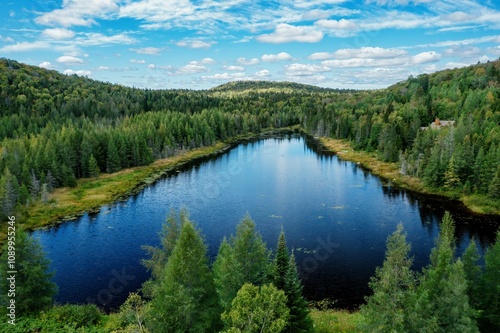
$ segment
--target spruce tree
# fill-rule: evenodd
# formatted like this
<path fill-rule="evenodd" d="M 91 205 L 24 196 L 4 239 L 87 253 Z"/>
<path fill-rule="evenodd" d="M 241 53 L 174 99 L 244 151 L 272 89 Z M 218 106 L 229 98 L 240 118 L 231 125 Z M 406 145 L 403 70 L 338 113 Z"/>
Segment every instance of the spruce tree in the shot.
<path fill-rule="evenodd" d="M 284 290 L 287 297 L 287 306 L 290 312 L 290 315 L 286 331 L 292 333 L 299 333 L 312 332 L 313 326 L 312 320 L 310 316 L 307 302 L 302 294 L 303 287 L 299 278 L 294 254 L 292 250 L 289 261 L 287 272 L 285 273 Z"/>
<path fill-rule="evenodd" d="M 424 271 L 419 288 L 419 293 L 424 293 L 428 296 L 428 300 L 432 312 L 431 314 L 435 319 L 439 328 L 438 332 L 478 332 L 475 320 L 476 312 L 470 307 L 467 292 L 467 284 L 463 264 L 460 260 L 454 261 L 454 223 L 449 212 L 446 212 L 442 220 L 440 233 L 437 242 L 436 246 L 431 253 L 431 262 Z"/>
<path fill-rule="evenodd" d="M 234 250 L 227 241 L 225 237 L 219 248 L 217 257 L 214 263 L 213 268 L 214 280 L 220 304 L 224 311 L 229 311 L 232 302 L 243 283 L 243 276 L 242 267 L 239 262 L 235 259 Z"/>
<path fill-rule="evenodd" d="M 54 295 L 57 293 L 57 287 L 51 280 L 54 272 L 50 272 L 50 262 L 47 258 L 39 242 L 20 228 L 16 228 L 15 235 L 16 258 L 15 267 L 10 267 L 8 263 L 9 249 L 9 245 L 7 241 L 3 244 L 3 251 L 0 257 L 0 300 L 1 308 L 0 313 L 5 314 L 8 298 L 8 292 L 10 288 L 10 281 L 6 279 L 11 276 L 6 272 L 14 270 L 17 271 L 15 278 L 15 303 L 17 316 L 26 316 L 35 314 L 50 307 L 52 304 Z M 7 318 L 4 314 L 3 318 Z"/>
<path fill-rule="evenodd" d="M 278 289 L 285 290 L 285 274 L 289 271 L 289 267 L 290 259 L 286 243 L 285 233 L 282 228 L 278 241 L 276 253 L 273 265 L 273 283 Z"/>
<path fill-rule="evenodd" d="M 112 173 L 117 171 L 121 169 L 121 165 L 117 148 L 114 142 L 113 138 L 110 138 L 108 142 L 107 151 L 106 165 L 106 169 L 107 173 Z"/>
<path fill-rule="evenodd" d="M 500 332 L 500 231 L 498 231 L 496 237 L 496 242 L 485 252 L 485 263 L 484 272 L 482 276 L 482 281 L 481 285 L 482 289 L 481 296 L 481 310 L 482 310 L 479 321 L 481 331 L 488 332 Z"/>
<path fill-rule="evenodd" d="M 478 264 L 480 257 L 477 247 L 476 242 L 474 238 L 472 238 L 469 244 L 462 257 L 463 267 L 464 265 L 464 271 L 467 282 L 467 293 L 469 297 L 469 302 L 472 307 L 478 309 L 479 303 L 481 299 L 480 291 L 481 279 L 482 273 L 481 268 Z"/>
<path fill-rule="evenodd" d="M 100 169 L 99 169 L 97 161 L 94 156 L 92 153 L 89 158 L 88 165 L 87 163 L 88 169 L 87 173 L 89 177 L 94 178 L 99 176 Z"/>
<path fill-rule="evenodd" d="M 151 309 L 148 314 L 148 326 L 152 327 L 153 331 L 164 332 L 216 332 L 219 326 L 220 311 L 212 275 L 208 265 L 207 248 L 200 234 L 191 221 L 184 221 L 180 234 L 173 251 L 167 262 L 161 282 L 151 302 Z"/>
<path fill-rule="evenodd" d="M 362 329 L 367 332 L 404 332 L 408 330 L 406 317 L 410 315 L 412 310 L 410 304 L 415 288 L 415 273 L 411 270 L 412 260 L 408 255 L 412 246 L 407 243 L 402 224 L 399 224 L 396 231 L 387 239 L 387 244 L 386 257 L 382 267 L 377 267 L 375 275 L 369 284 L 373 291 L 373 295 L 367 298 L 367 303 L 361 307 L 361 312 L 365 319 Z"/>

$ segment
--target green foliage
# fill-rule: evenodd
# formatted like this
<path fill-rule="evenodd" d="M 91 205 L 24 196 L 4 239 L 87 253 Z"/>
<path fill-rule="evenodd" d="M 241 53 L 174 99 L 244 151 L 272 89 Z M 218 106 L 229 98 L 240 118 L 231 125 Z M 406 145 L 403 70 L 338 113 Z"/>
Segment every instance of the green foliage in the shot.
<path fill-rule="evenodd" d="M 258 287 L 246 282 L 238 292 L 236 298 L 233 300 L 230 312 L 223 313 L 222 318 L 225 328 L 224 332 L 231 333 L 276 333 L 283 332 L 289 316 L 289 311 L 286 305 L 286 297 L 283 291 L 278 289 L 271 284 L 265 285 Z"/>
<path fill-rule="evenodd" d="M 208 265 L 207 250 L 199 231 L 194 226 L 191 221 L 185 221 L 182 225 L 181 232 L 171 255 L 168 259 L 160 285 L 151 302 L 151 307 L 147 317 L 147 326 L 158 332 L 211 332 L 217 330 L 220 312 L 212 274 Z"/>
<path fill-rule="evenodd" d="M 221 304 L 224 310 L 227 310 L 239 289 L 246 283 L 260 285 L 266 281 L 270 272 L 270 266 L 269 261 L 270 253 L 262 239 L 261 235 L 256 231 L 254 222 L 248 214 L 237 226 L 236 235 L 231 237 L 228 243 L 225 238 L 221 244 L 213 269 L 215 283 Z"/>
<path fill-rule="evenodd" d="M 290 267 L 289 268 L 290 262 L 290 257 L 288 252 L 284 230 L 282 229 L 279 237 L 277 246 L 276 253 L 273 265 L 273 272 L 274 284 L 278 289 L 285 290 L 285 274 L 289 271 Z"/>
<path fill-rule="evenodd" d="M 145 319 L 149 306 L 139 294 L 131 292 L 124 304 L 123 303 L 118 314 L 120 321 L 120 326 L 122 329 L 122 331 L 129 332 L 148 333 L 149 331 L 145 325 Z"/>
<path fill-rule="evenodd" d="M 57 291 L 57 287 L 51 280 L 53 273 L 48 271 L 50 262 L 46 257 L 44 252 L 39 242 L 18 227 L 15 233 L 15 269 L 17 272 L 15 275 L 15 297 L 8 297 L 10 286 L 10 281 L 6 279 L 11 276 L 6 272 L 13 270 L 8 266 L 9 246 L 9 242 L 4 243 L 0 260 L 0 302 L 1 308 L 0 312 L 5 319 L 6 307 L 10 299 L 15 299 L 16 316 L 28 316 L 39 312 L 48 308 L 52 305 L 53 298 Z M 8 241 L 14 236 L 9 235 Z"/>
<path fill-rule="evenodd" d="M 481 279 L 482 273 L 481 268 L 478 263 L 480 258 L 475 239 L 471 239 L 470 243 L 464 253 L 462 257 L 463 267 L 464 265 L 464 271 L 467 283 L 467 294 L 469 298 L 469 302 L 472 307 L 479 310 L 479 306 L 481 299 Z"/>
<path fill-rule="evenodd" d="M 410 332 L 412 323 L 407 320 L 413 311 L 411 304 L 415 294 L 416 281 L 414 272 L 411 269 L 412 259 L 408 257 L 411 246 L 406 241 L 406 235 L 403 231 L 403 225 L 399 224 L 396 231 L 387 239 L 387 244 L 386 257 L 382 267 L 377 267 L 375 275 L 370 282 L 370 286 L 374 294 L 367 298 L 367 304 L 361 307 L 361 312 L 366 320 L 363 326 L 363 330 L 367 332 Z"/>
<path fill-rule="evenodd" d="M 56 322 L 62 324 L 70 324 L 76 328 L 81 328 L 89 326 L 97 326 L 103 321 L 103 315 L 99 309 L 93 304 L 81 305 L 72 305 L 68 304 L 66 305 L 58 305 L 53 307 L 47 312 L 42 314 L 41 317 L 47 319 L 47 321 Z"/>
<path fill-rule="evenodd" d="M 480 307 L 482 312 L 478 322 L 482 332 L 494 332 L 500 330 L 500 260 L 500 231 L 498 231 L 496 237 L 496 243 L 486 250 L 485 259 L 485 265 L 481 283 Z"/>
<path fill-rule="evenodd" d="M 93 155 L 91 153 L 88 161 L 88 176 L 94 178 L 99 176 L 100 169 L 97 163 L 97 161 Z"/>

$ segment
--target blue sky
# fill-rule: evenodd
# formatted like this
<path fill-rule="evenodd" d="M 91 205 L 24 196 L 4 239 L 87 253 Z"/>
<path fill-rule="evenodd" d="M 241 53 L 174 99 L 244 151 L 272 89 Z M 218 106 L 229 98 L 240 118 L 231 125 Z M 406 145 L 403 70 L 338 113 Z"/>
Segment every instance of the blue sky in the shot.
<path fill-rule="evenodd" d="M 3 0 L 0 15 L 0 56 L 70 74 L 86 75 L 94 79 L 138 87 L 206 89 L 229 81 L 250 79 L 299 82 L 326 87 L 364 89 L 383 88 L 414 75 L 498 59 L 500 55 L 500 2 L 496 0 L 454 0 L 450 1 L 428 0 L 367 0 L 363 1 L 331 0 L 262 1 L 254 0 L 66 0 L 23 1 Z"/>

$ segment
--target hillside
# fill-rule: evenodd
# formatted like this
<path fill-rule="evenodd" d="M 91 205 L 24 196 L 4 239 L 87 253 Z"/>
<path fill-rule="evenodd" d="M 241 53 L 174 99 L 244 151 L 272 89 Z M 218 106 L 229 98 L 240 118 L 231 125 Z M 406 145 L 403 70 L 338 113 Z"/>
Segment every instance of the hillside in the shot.
<path fill-rule="evenodd" d="M 404 176 L 412 179 L 416 190 L 444 195 L 461 200 L 476 211 L 499 214 L 500 207 L 500 61 L 411 77 L 384 90 L 368 91 L 341 91 L 285 82 L 245 81 L 229 83 L 207 91 L 137 89 L 59 73 L 5 59 L 0 59 L 0 201 L 2 216 L 17 211 L 24 211 L 29 222 L 29 207 L 36 203 L 49 204 L 50 192 L 59 187 L 77 186 L 80 178 L 96 177 L 100 173 L 112 173 L 127 168 L 147 165 L 156 160 L 176 155 L 182 151 L 208 146 L 242 135 L 256 134 L 266 128 L 277 128 L 298 125 L 316 136 L 347 140 L 355 149 L 371 153 L 384 162 L 396 163 Z M 454 122 L 454 126 L 435 130 L 421 130 L 437 118 Z"/>

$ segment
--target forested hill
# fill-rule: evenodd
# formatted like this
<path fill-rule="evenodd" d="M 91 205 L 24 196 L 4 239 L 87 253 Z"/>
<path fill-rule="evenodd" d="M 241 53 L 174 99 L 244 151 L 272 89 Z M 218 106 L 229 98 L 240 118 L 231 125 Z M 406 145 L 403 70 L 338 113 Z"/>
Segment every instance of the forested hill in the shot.
<path fill-rule="evenodd" d="M 355 90 L 323 88 L 311 85 L 303 84 L 292 82 L 282 82 L 260 81 L 249 80 L 247 81 L 235 81 L 223 84 L 208 90 L 211 92 L 274 92 L 285 92 L 289 93 L 304 92 L 311 93 L 316 92 L 320 93 L 335 92 L 352 92 Z"/>
<path fill-rule="evenodd" d="M 400 163 L 402 173 L 422 179 L 426 186 L 452 193 L 455 197 L 466 196 L 487 202 L 499 211 L 500 183 L 500 61 L 413 77 L 384 90 L 370 91 L 340 91 L 297 84 L 254 81 L 234 82 L 206 91 L 137 89 L 75 76 L 71 76 L 6 59 L 0 59 L 0 215 L 4 216 L 18 207 L 24 207 L 37 200 L 46 201 L 52 188 L 63 186 L 76 186 L 77 178 L 97 176 L 101 172 L 114 172 L 124 168 L 148 164 L 155 160 L 173 155 L 182 150 L 209 145 L 239 135 L 271 127 L 276 128 L 299 124 L 312 134 L 350 140 L 356 148 L 376 152 L 382 160 Z M 425 130 L 436 118 L 454 121 L 454 126 Z"/>

